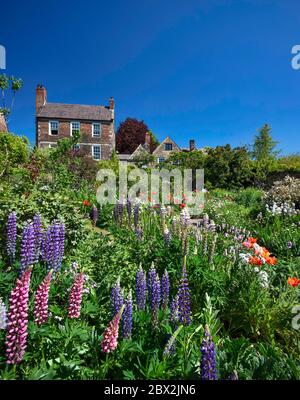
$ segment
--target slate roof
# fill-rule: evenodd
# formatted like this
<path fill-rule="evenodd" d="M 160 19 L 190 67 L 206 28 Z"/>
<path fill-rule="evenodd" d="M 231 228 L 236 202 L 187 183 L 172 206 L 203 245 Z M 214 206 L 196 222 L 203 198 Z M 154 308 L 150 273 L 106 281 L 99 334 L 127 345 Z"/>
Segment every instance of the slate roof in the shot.
<path fill-rule="evenodd" d="M 52 103 L 46 103 L 46 105 L 40 108 L 37 113 L 37 117 L 52 118 L 59 118 L 77 120 L 109 121 L 113 120 L 111 110 L 103 106 L 82 105 L 74 104 Z"/>

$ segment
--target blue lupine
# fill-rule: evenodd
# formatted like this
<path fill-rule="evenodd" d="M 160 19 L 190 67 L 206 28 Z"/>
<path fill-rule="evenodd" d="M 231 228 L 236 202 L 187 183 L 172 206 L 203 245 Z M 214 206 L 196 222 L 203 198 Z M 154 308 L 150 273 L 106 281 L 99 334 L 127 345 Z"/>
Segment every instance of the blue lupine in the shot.
<path fill-rule="evenodd" d="M 138 241 L 142 241 L 143 237 L 143 231 L 141 227 L 139 226 L 137 226 L 135 230 L 135 234 Z"/>
<path fill-rule="evenodd" d="M 7 237 L 6 246 L 7 254 L 9 258 L 11 263 L 14 261 L 16 252 L 16 248 L 17 230 L 17 217 L 15 212 L 13 212 L 8 215 L 7 228 Z"/>
<path fill-rule="evenodd" d="M 161 279 L 162 297 L 162 308 L 165 309 L 167 308 L 169 301 L 170 285 L 169 276 L 167 271 L 166 269 Z"/>
<path fill-rule="evenodd" d="M 147 282 L 148 296 L 150 302 L 150 299 L 152 288 L 153 283 L 155 279 L 157 273 L 153 263 L 152 264 L 150 270 L 148 272 L 148 278 Z"/>
<path fill-rule="evenodd" d="M 141 266 L 137 272 L 136 277 L 136 301 L 138 309 L 143 310 L 145 309 L 146 301 L 146 275 Z"/>
<path fill-rule="evenodd" d="M 21 263 L 20 274 L 22 274 L 27 268 L 33 264 L 34 264 L 36 258 L 35 253 L 35 240 L 34 227 L 33 223 L 27 223 L 24 228 L 22 233 L 21 248 Z"/>
<path fill-rule="evenodd" d="M 152 323 L 154 328 L 158 327 L 157 326 L 158 320 L 158 315 L 161 299 L 161 291 L 160 280 L 158 274 L 156 274 L 155 278 L 152 284 L 150 298 L 150 304 L 152 316 Z"/>
<path fill-rule="evenodd" d="M 123 295 L 122 295 L 120 283 L 120 278 L 118 278 L 115 284 L 112 288 L 111 293 L 111 299 L 112 315 L 115 316 L 119 311 L 124 303 Z"/>
<path fill-rule="evenodd" d="M 130 221 L 132 216 L 132 203 L 130 199 L 128 197 L 127 199 L 126 206 L 128 218 L 129 222 Z"/>
<path fill-rule="evenodd" d="M 169 229 L 167 228 L 164 229 L 163 237 L 164 235 L 164 240 L 167 245 L 170 245 L 171 241 L 171 233 Z"/>
<path fill-rule="evenodd" d="M 60 271 L 62 261 L 64 254 L 65 229 L 64 224 L 56 221 L 48 227 L 47 231 L 43 234 L 42 251 L 42 260 L 46 262 L 48 271 L 52 269 L 56 272 Z"/>
<path fill-rule="evenodd" d="M 201 376 L 202 380 L 216 380 L 217 378 L 216 359 L 216 355 L 215 346 L 211 335 L 208 326 L 206 325 L 203 339 L 201 347 Z"/>
<path fill-rule="evenodd" d="M 43 238 L 43 234 L 42 221 L 40 214 L 35 214 L 35 215 L 33 219 L 33 223 L 35 239 L 35 262 L 38 262 L 40 257 L 42 242 Z"/>
<path fill-rule="evenodd" d="M 139 221 L 139 216 L 140 208 L 138 204 L 137 203 L 134 207 L 134 223 L 135 229 L 138 225 Z"/>
<path fill-rule="evenodd" d="M 180 282 L 178 294 L 178 314 L 180 323 L 184 325 L 190 325 L 191 318 L 190 305 L 190 297 L 188 281 L 186 268 L 184 264 L 182 271 L 182 276 Z"/>
<path fill-rule="evenodd" d="M 130 339 L 132 334 L 132 296 L 131 291 L 130 291 L 128 296 L 124 303 L 125 306 L 122 317 L 122 334 L 123 338 L 128 339 Z"/>

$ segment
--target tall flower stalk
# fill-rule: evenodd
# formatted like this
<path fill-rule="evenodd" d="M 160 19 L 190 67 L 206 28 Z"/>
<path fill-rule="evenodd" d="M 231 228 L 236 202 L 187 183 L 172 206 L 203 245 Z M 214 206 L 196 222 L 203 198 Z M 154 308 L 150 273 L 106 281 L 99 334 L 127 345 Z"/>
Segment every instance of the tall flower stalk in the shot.
<path fill-rule="evenodd" d="M 216 355 L 215 346 L 211 335 L 208 327 L 206 324 L 205 329 L 204 336 L 201 347 L 201 378 L 204 380 L 216 380 L 217 378 L 216 359 Z"/>
<path fill-rule="evenodd" d="M 22 360 L 26 350 L 27 344 L 27 338 L 28 334 L 27 330 L 28 324 L 28 310 L 29 290 L 31 273 L 32 269 L 28 268 L 17 281 L 16 286 L 12 291 L 10 296 L 8 317 L 6 342 L 5 343 L 7 364 L 19 364 Z"/>
<path fill-rule="evenodd" d="M 152 318 L 152 324 L 154 329 L 156 329 L 158 325 L 158 316 L 161 299 L 161 289 L 160 280 L 158 274 L 156 274 L 151 287 L 150 298 L 150 303 Z"/>
<path fill-rule="evenodd" d="M 58 272 L 60 270 L 64 253 L 65 231 L 65 224 L 56 221 L 51 225 L 50 225 L 45 233 L 43 238 L 42 251 L 42 259 L 46 262 L 48 271 L 52 269 L 54 272 Z"/>
<path fill-rule="evenodd" d="M 7 325 L 7 313 L 5 304 L 2 299 L 1 297 L 0 299 L 0 330 L 5 330 Z"/>
<path fill-rule="evenodd" d="M 124 303 L 125 306 L 122 318 L 122 335 L 124 339 L 130 339 L 132 334 L 132 296 L 131 289 L 130 291 L 127 298 Z"/>
<path fill-rule="evenodd" d="M 112 288 L 111 293 L 111 300 L 112 314 L 113 316 L 117 314 L 121 308 L 124 303 L 124 299 L 122 293 L 120 283 L 120 278 L 119 276 L 115 284 Z"/>
<path fill-rule="evenodd" d="M 99 214 L 97 207 L 94 205 L 92 208 L 92 223 L 93 227 L 97 227 L 96 226 L 98 220 Z"/>
<path fill-rule="evenodd" d="M 36 259 L 35 250 L 36 249 L 35 244 L 35 236 L 34 227 L 33 223 L 28 223 L 24 228 L 22 233 L 21 250 L 21 266 L 20 273 L 22 274 L 28 267 L 33 265 L 34 264 Z"/>
<path fill-rule="evenodd" d="M 69 303 L 69 307 L 68 314 L 69 318 L 73 318 L 72 319 L 80 317 L 80 313 L 82 298 L 84 279 L 85 281 L 84 274 L 80 273 L 75 276 L 75 277 L 73 285 L 71 289 Z"/>
<path fill-rule="evenodd" d="M 110 322 L 106 329 L 105 329 L 101 343 L 101 348 L 104 353 L 109 353 L 115 350 L 116 349 L 118 344 L 119 326 L 123 311 L 125 306 L 123 304 L 121 308 L 119 311 L 113 318 Z"/>
<path fill-rule="evenodd" d="M 141 266 L 137 272 L 136 277 L 136 300 L 137 306 L 139 310 L 145 310 L 146 300 L 146 275 Z"/>
<path fill-rule="evenodd" d="M 38 325 L 40 325 L 48 321 L 48 304 L 49 292 L 51 283 L 51 279 L 52 271 L 49 271 L 44 279 L 36 291 L 35 302 L 34 312 L 35 322 Z"/>
<path fill-rule="evenodd" d="M 167 271 L 166 269 L 161 279 L 162 297 L 162 308 L 165 310 L 167 307 L 169 302 L 170 284 L 169 276 Z"/>
<path fill-rule="evenodd" d="M 40 256 L 42 243 L 43 237 L 43 231 L 41 215 L 36 213 L 33 219 L 34 238 L 35 244 L 35 262 L 38 262 Z"/>
<path fill-rule="evenodd" d="M 7 231 L 6 248 L 7 254 L 11 263 L 13 263 L 15 259 L 16 249 L 17 229 L 17 217 L 15 212 L 13 212 L 8 215 L 7 227 Z"/>
<path fill-rule="evenodd" d="M 184 263 L 182 270 L 182 275 L 180 281 L 179 289 L 178 294 L 178 317 L 181 324 L 186 325 L 190 325 L 191 320 L 190 301 L 190 297 L 189 286 L 185 262 Z"/>

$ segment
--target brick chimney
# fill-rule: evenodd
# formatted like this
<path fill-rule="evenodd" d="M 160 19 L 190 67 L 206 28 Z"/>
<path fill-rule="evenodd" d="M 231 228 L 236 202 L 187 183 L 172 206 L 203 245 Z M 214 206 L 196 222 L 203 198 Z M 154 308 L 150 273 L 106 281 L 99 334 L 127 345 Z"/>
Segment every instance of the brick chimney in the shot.
<path fill-rule="evenodd" d="M 151 136 L 149 132 L 146 132 L 145 135 L 145 142 L 144 144 L 146 148 L 150 150 L 151 144 Z"/>
<path fill-rule="evenodd" d="M 189 143 L 189 147 L 190 151 L 196 150 L 195 149 L 195 140 L 190 140 Z"/>
<path fill-rule="evenodd" d="M 110 97 L 109 102 L 109 109 L 114 110 L 115 104 L 114 102 L 114 98 L 112 97 Z"/>
<path fill-rule="evenodd" d="M 36 112 L 38 112 L 39 108 L 46 105 L 47 97 L 47 93 L 46 89 L 43 85 L 39 84 L 38 83 L 36 90 Z"/>

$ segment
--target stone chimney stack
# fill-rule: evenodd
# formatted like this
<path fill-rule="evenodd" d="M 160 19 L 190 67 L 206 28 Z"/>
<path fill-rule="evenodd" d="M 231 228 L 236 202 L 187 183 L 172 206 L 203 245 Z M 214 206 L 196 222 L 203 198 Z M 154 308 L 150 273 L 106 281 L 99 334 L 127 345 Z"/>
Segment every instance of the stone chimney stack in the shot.
<path fill-rule="evenodd" d="M 146 132 L 145 135 L 145 144 L 144 144 L 146 148 L 150 150 L 151 144 L 151 136 L 149 132 Z"/>
<path fill-rule="evenodd" d="M 47 93 L 46 89 L 43 85 L 39 84 L 38 83 L 36 90 L 36 114 L 40 108 L 41 107 L 45 106 L 47 101 Z"/>
<path fill-rule="evenodd" d="M 195 149 L 195 140 L 191 140 L 189 141 L 189 145 L 190 151 L 196 150 Z"/>
<path fill-rule="evenodd" d="M 7 132 L 7 127 L 6 122 L 4 117 L 0 112 L 0 133 L 1 131 L 3 132 Z"/>
<path fill-rule="evenodd" d="M 114 98 L 112 97 L 110 97 L 109 102 L 109 109 L 114 110 L 115 106 Z"/>

